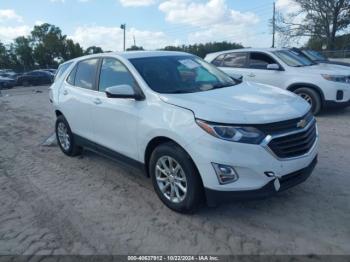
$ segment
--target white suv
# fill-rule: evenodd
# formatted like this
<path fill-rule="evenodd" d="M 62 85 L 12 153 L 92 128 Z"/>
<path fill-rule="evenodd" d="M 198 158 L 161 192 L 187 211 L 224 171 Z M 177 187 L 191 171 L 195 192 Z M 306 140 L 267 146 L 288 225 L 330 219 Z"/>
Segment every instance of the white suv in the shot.
<path fill-rule="evenodd" d="M 215 65 L 228 74 L 234 76 L 240 73 L 246 81 L 251 81 L 274 86 L 294 92 L 302 97 L 311 104 L 313 114 L 316 114 L 323 108 L 331 106 L 339 106 L 344 107 L 350 105 L 350 71 L 348 67 L 328 64 L 317 64 L 303 55 L 290 49 L 240 49 L 208 54 L 205 60 Z"/>
<path fill-rule="evenodd" d="M 145 169 L 145 173 L 151 177 L 155 191 L 163 202 L 171 209 L 181 212 L 191 211 L 204 199 L 210 206 L 228 198 L 258 196 L 266 196 L 291 187 L 306 180 L 311 173 L 317 161 L 318 139 L 316 121 L 310 112 L 310 105 L 299 97 L 291 93 L 280 89 L 259 84 L 245 83 L 231 78 L 212 65 L 195 56 L 179 52 L 128 52 L 124 53 L 108 53 L 79 58 L 63 64 L 59 69 L 49 95 L 57 115 L 56 128 L 57 139 L 61 149 L 66 155 L 74 156 L 80 153 L 83 147 L 92 149 L 109 156 L 120 158 Z"/>

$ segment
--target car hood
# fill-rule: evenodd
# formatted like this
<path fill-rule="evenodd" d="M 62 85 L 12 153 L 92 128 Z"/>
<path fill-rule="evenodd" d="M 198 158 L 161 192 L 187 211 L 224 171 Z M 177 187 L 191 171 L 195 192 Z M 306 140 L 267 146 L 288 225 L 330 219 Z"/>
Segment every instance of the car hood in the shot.
<path fill-rule="evenodd" d="M 317 61 L 318 63 L 325 64 L 337 65 L 341 66 L 350 67 L 350 63 L 338 61 L 333 61 L 330 60 L 326 61 Z"/>
<path fill-rule="evenodd" d="M 318 74 L 323 74 L 342 75 L 350 75 L 350 72 L 349 67 L 344 66 L 340 65 L 332 64 L 321 63 L 316 65 L 311 66 L 301 67 L 304 72 L 314 73 L 320 75 Z"/>
<path fill-rule="evenodd" d="M 161 94 L 160 97 L 164 102 L 188 109 L 194 112 L 196 118 L 212 122 L 232 124 L 260 124 L 277 122 L 300 117 L 306 114 L 310 109 L 310 105 L 301 98 L 290 92 L 274 87 L 266 85 L 248 82 L 244 82 L 240 84 L 230 87 L 195 93 L 183 94 Z"/>

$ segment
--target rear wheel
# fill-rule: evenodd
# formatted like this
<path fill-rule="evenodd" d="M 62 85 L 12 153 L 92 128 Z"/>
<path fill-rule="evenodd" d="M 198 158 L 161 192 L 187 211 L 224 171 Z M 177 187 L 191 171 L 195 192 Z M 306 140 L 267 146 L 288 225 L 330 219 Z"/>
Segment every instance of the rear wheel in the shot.
<path fill-rule="evenodd" d="M 170 142 L 168 143 L 162 144 L 155 149 L 152 154 L 150 159 L 149 170 L 152 180 L 153 186 L 158 196 L 164 204 L 174 211 L 185 213 L 189 213 L 195 211 L 203 198 L 203 191 L 201 179 L 195 166 L 188 154 L 181 147 L 174 143 Z"/>
<path fill-rule="evenodd" d="M 22 82 L 22 86 L 26 87 L 30 86 L 30 82 L 26 80 L 25 80 L 23 81 Z"/>
<path fill-rule="evenodd" d="M 320 95 L 314 90 L 309 88 L 303 87 L 304 88 L 299 88 L 294 91 L 294 93 L 295 93 L 301 97 L 310 104 L 312 113 L 315 115 L 317 115 L 321 110 L 322 105 L 322 101 Z"/>
<path fill-rule="evenodd" d="M 82 148 L 75 143 L 74 137 L 72 133 L 68 123 L 62 115 L 57 117 L 55 128 L 57 141 L 59 146 L 64 154 L 68 155 L 69 156 L 75 156 L 81 154 Z"/>

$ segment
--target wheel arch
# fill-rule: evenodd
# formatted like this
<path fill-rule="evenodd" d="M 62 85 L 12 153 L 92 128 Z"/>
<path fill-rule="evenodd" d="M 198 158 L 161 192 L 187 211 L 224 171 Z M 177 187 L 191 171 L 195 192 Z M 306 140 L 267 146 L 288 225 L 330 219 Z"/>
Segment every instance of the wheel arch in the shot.
<path fill-rule="evenodd" d="M 325 98 L 323 91 L 317 86 L 313 84 L 307 83 L 295 83 L 287 87 L 287 90 L 293 92 L 299 88 L 309 88 L 313 90 L 319 94 L 321 99 L 322 104 L 324 104 Z"/>
<path fill-rule="evenodd" d="M 174 143 L 183 149 L 187 154 L 194 165 L 198 173 L 203 187 L 204 187 L 204 185 L 202 179 L 202 178 L 196 165 L 191 156 L 186 149 L 177 142 L 174 140 L 168 137 L 162 136 L 159 136 L 152 138 L 148 143 L 145 150 L 144 157 L 144 161 L 145 171 L 147 176 L 150 177 L 149 170 L 149 161 L 152 154 L 152 153 L 156 147 L 164 143 L 166 143 L 170 142 Z"/>
<path fill-rule="evenodd" d="M 63 113 L 59 110 L 55 110 L 55 114 L 57 118 L 58 117 L 62 115 L 64 117 Z"/>

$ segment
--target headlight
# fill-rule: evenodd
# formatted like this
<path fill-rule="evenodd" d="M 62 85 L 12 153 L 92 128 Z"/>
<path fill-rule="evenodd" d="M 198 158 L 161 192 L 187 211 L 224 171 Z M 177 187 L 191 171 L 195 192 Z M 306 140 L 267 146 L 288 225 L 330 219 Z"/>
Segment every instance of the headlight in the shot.
<path fill-rule="evenodd" d="M 196 121 L 199 126 L 205 131 L 215 137 L 225 140 L 236 142 L 252 144 L 260 144 L 265 137 L 263 133 L 257 129 L 253 127 L 243 126 L 238 126 L 224 125 L 212 124 L 202 120 L 197 119 Z"/>
<path fill-rule="evenodd" d="M 322 77 L 327 80 L 336 82 L 345 83 L 350 83 L 350 76 L 338 75 L 334 75 L 322 74 Z"/>

